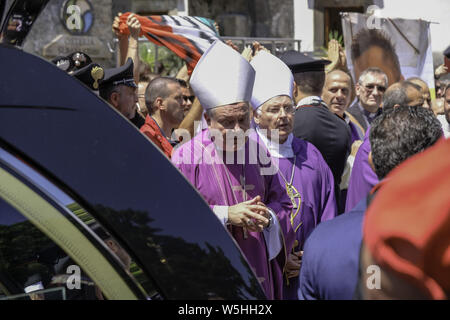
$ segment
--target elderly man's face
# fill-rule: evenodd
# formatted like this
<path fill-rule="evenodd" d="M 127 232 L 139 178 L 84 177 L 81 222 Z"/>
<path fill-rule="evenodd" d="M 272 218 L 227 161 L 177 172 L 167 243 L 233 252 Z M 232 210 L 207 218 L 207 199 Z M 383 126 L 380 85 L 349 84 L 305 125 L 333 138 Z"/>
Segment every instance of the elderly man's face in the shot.
<path fill-rule="evenodd" d="M 279 96 L 272 98 L 263 104 L 255 114 L 255 121 L 261 129 L 266 129 L 268 138 L 272 140 L 271 130 L 277 130 L 279 141 L 276 141 L 281 144 L 285 142 L 293 129 L 293 124 L 295 108 L 292 99 L 287 96 Z"/>
<path fill-rule="evenodd" d="M 450 89 L 447 89 L 444 95 L 444 113 L 447 121 L 450 125 Z"/>
<path fill-rule="evenodd" d="M 378 110 L 382 103 L 382 99 L 387 87 L 386 79 L 383 74 L 375 73 L 368 73 L 362 80 L 356 84 L 356 95 L 358 96 L 360 103 L 363 108 L 369 112 L 374 113 Z"/>
<path fill-rule="evenodd" d="M 135 88 L 124 85 L 120 85 L 117 89 L 111 96 L 110 101 L 113 106 L 128 119 L 132 119 L 135 115 L 137 106 L 136 103 L 138 102 L 137 89 Z"/>
<path fill-rule="evenodd" d="M 246 102 L 235 103 L 235 104 L 220 106 L 215 108 L 210 111 L 210 116 L 205 113 L 205 118 L 208 124 L 210 130 L 215 139 L 214 141 L 217 147 L 227 151 L 236 151 L 243 147 L 243 146 L 247 140 L 246 132 L 250 127 L 250 111 L 249 104 Z M 216 131 L 218 135 L 213 135 Z"/>
<path fill-rule="evenodd" d="M 325 83 L 322 94 L 322 98 L 332 112 L 342 117 L 343 117 L 344 113 L 348 107 L 350 103 L 351 95 L 351 80 L 349 76 L 345 73 L 341 71 L 336 71 L 327 75 Z"/>

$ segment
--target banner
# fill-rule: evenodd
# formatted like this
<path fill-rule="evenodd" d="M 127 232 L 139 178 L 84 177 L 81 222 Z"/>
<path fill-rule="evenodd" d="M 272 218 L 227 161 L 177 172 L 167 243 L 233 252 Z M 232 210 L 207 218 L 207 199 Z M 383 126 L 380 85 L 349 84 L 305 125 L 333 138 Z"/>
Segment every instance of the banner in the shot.
<path fill-rule="evenodd" d="M 213 21 L 202 17 L 178 16 L 170 16 L 166 15 L 142 17 L 144 16 L 135 15 L 138 19 L 141 25 L 141 35 L 144 35 L 149 41 L 161 46 L 165 46 L 186 62 L 189 74 L 192 72 L 201 56 L 212 43 L 219 38 L 219 36 Z M 121 33 L 128 34 L 128 29 L 126 22 L 130 13 L 126 13 L 120 16 L 120 27 Z"/>
<path fill-rule="evenodd" d="M 359 13 L 343 13 L 341 18 L 348 66 L 356 83 L 361 72 L 370 67 L 377 67 L 381 69 L 388 75 L 389 85 L 411 77 L 419 77 L 427 83 L 433 100 L 435 95 L 433 60 L 431 46 L 430 23 L 422 20 L 380 18 Z"/>

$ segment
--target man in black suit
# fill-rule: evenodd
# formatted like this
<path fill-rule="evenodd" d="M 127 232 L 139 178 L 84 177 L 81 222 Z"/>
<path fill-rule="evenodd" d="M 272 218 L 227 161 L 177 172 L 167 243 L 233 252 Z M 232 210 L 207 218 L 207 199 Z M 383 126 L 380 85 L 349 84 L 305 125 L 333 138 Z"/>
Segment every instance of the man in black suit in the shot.
<path fill-rule="evenodd" d="M 351 135 L 349 127 L 345 121 L 330 111 L 325 103 L 321 98 L 322 90 L 325 79 L 325 72 L 324 68 L 330 61 L 313 59 L 297 51 L 291 50 L 282 54 L 280 58 L 291 70 L 294 76 L 295 83 L 294 88 L 294 97 L 297 107 L 294 120 L 294 135 L 315 145 L 319 150 L 333 173 L 335 187 L 336 199 L 340 199 L 340 191 L 339 186 L 347 158 L 350 152 L 351 140 Z"/>

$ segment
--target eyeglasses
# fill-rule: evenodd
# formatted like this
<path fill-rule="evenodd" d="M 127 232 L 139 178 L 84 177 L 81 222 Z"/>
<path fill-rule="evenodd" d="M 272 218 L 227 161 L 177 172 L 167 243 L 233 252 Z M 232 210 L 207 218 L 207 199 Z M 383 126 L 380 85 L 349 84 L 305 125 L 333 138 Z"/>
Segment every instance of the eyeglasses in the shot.
<path fill-rule="evenodd" d="M 368 85 L 364 85 L 364 87 L 367 91 L 372 92 L 375 88 L 376 86 L 378 90 L 379 91 L 383 93 L 386 91 L 386 87 L 372 84 L 366 84 Z"/>
<path fill-rule="evenodd" d="M 271 107 L 267 109 L 267 112 L 270 113 L 275 114 L 279 114 L 282 109 L 283 109 L 286 114 L 293 114 L 295 111 L 295 107 L 292 105 L 288 105 L 290 106 L 278 107 Z"/>

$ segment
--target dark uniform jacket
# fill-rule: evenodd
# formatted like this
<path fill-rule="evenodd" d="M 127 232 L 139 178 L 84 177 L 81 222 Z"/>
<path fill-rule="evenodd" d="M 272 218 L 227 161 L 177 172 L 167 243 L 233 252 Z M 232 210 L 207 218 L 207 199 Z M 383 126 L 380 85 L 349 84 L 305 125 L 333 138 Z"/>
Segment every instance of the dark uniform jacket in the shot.
<path fill-rule="evenodd" d="M 318 97 L 309 97 L 300 101 L 295 115 L 294 126 L 294 135 L 313 144 L 321 153 L 333 174 L 335 185 L 336 199 L 339 199 L 339 187 L 347 158 L 351 149 L 351 134 L 350 129 L 346 122 L 331 112 L 323 101 Z"/>

